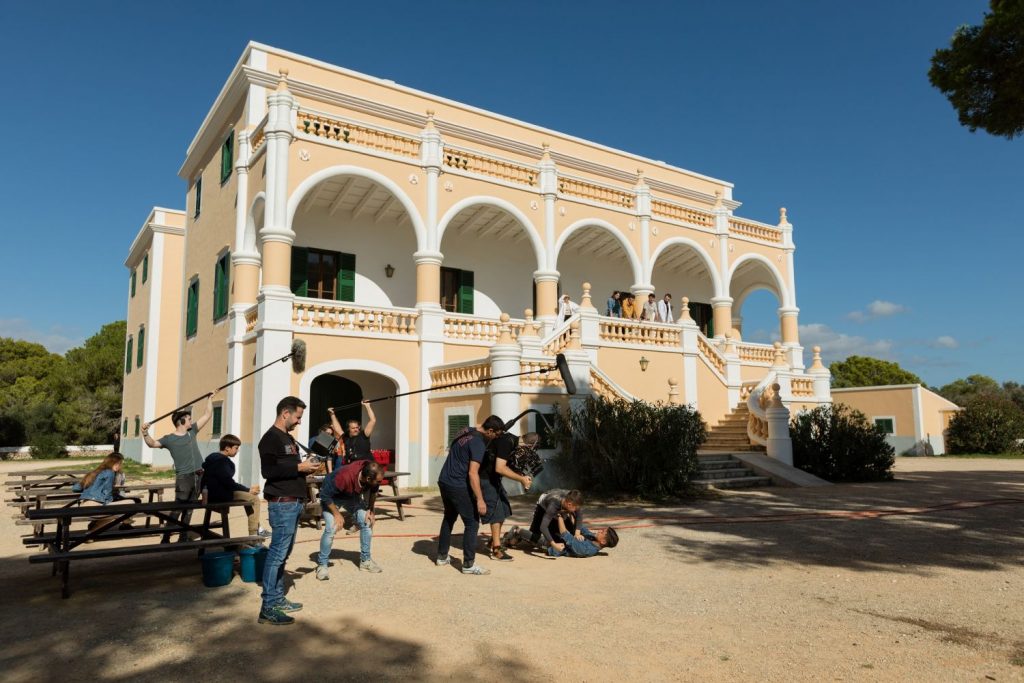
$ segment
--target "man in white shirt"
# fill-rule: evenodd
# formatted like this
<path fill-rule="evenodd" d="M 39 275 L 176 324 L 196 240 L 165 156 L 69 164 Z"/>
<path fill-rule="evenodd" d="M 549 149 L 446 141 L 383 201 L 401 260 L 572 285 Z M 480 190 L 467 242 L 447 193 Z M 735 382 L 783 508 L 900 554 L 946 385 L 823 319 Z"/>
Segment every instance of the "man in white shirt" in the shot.
<path fill-rule="evenodd" d="M 671 298 L 672 300 L 672 295 L 667 293 L 662 300 L 658 302 L 658 318 L 660 322 L 666 323 L 670 323 L 674 322 L 674 313 Z"/>
<path fill-rule="evenodd" d="M 569 294 L 564 294 L 560 301 L 557 315 L 559 324 L 567 320 L 572 316 L 579 312 L 579 306 L 571 301 Z"/>

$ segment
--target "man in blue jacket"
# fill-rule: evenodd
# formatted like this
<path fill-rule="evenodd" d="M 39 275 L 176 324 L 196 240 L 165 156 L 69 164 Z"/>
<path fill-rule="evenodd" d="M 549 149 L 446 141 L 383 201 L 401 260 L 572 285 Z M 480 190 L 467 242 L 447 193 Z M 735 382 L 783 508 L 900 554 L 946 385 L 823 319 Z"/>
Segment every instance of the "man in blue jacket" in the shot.
<path fill-rule="evenodd" d="M 222 503 L 236 501 L 244 501 L 248 504 L 244 506 L 248 519 L 248 534 L 269 537 L 269 532 L 259 530 L 260 507 L 259 486 L 246 487 L 234 480 L 235 465 L 232 459 L 237 455 L 241 444 L 240 439 L 232 434 L 226 434 L 219 441 L 219 452 L 208 455 L 203 464 L 202 487 L 204 504 Z"/>

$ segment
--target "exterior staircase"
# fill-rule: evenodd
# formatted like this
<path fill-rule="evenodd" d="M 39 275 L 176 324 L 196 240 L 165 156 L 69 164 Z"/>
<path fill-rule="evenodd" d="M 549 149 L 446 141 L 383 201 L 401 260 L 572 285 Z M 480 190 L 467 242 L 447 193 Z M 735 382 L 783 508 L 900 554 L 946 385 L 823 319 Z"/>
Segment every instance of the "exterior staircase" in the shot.
<path fill-rule="evenodd" d="M 757 475 L 740 461 L 726 453 L 704 453 L 698 455 L 698 461 L 700 472 L 691 482 L 695 487 L 703 489 L 732 489 L 770 486 L 772 482 L 771 478 Z"/>
<path fill-rule="evenodd" d="M 763 452 L 765 447 L 752 444 L 748 436 L 747 429 L 750 414 L 746 402 L 741 402 L 736 408 L 711 428 L 707 439 L 700 449 L 703 452 L 714 452 L 723 453 L 752 451 Z"/>

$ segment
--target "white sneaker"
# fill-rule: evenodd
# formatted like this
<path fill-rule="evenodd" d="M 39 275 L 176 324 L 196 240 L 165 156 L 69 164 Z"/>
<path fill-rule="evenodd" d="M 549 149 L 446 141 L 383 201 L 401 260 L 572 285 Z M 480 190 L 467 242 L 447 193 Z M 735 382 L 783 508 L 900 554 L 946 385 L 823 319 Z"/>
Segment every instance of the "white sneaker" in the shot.
<path fill-rule="evenodd" d="M 482 567 L 478 565 L 475 565 L 471 567 L 466 567 L 464 566 L 461 570 L 463 574 L 472 575 L 487 575 L 491 573 L 489 570 Z"/>
<path fill-rule="evenodd" d="M 372 573 L 378 573 L 382 572 L 382 568 L 375 562 L 372 559 L 364 561 L 360 561 L 359 568 L 362 571 L 366 571 Z"/>
<path fill-rule="evenodd" d="M 447 556 L 442 557 L 444 558 L 440 557 L 436 558 L 435 562 L 436 566 L 446 566 L 450 565 L 450 558 Z"/>
<path fill-rule="evenodd" d="M 316 579 L 322 581 L 329 580 L 329 569 L 327 565 L 318 565 L 316 572 Z"/>

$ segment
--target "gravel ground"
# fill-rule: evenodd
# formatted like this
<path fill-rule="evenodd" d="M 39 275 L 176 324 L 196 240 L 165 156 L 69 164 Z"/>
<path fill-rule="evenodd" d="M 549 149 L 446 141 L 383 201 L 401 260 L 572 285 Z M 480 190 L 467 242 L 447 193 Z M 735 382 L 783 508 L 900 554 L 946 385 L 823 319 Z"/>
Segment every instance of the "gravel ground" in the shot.
<path fill-rule="evenodd" d="M 294 583 L 288 597 L 306 604 L 295 626 L 280 628 L 256 625 L 260 587 L 238 580 L 224 588 L 204 589 L 193 555 L 99 560 L 72 567 L 72 598 L 61 601 L 58 582 L 43 565 L 31 565 L 9 514 L 0 519 L 0 670 L 5 681 L 94 680 L 232 680 L 287 681 L 299 678 L 426 681 L 440 679 L 530 681 L 538 680 L 941 681 L 1024 680 L 1024 610 L 1020 603 L 1024 571 L 1024 460 L 898 459 L 897 482 L 733 493 L 676 507 L 588 505 L 589 519 L 614 521 L 621 535 L 620 546 L 595 559 L 555 559 L 518 553 L 510 564 L 478 560 L 494 573 L 480 578 L 432 565 L 440 502 L 430 495 L 410 510 L 405 522 L 381 516 L 373 553 L 385 572 L 376 576 L 356 571 L 357 537 L 337 537 L 330 582 L 317 582 L 312 575 L 319 531 L 303 527 L 288 565 Z M 527 499 L 513 504 L 518 521 L 528 521 L 533 505 Z M 1 463 L 0 472 L 26 468 L 24 463 Z"/>

